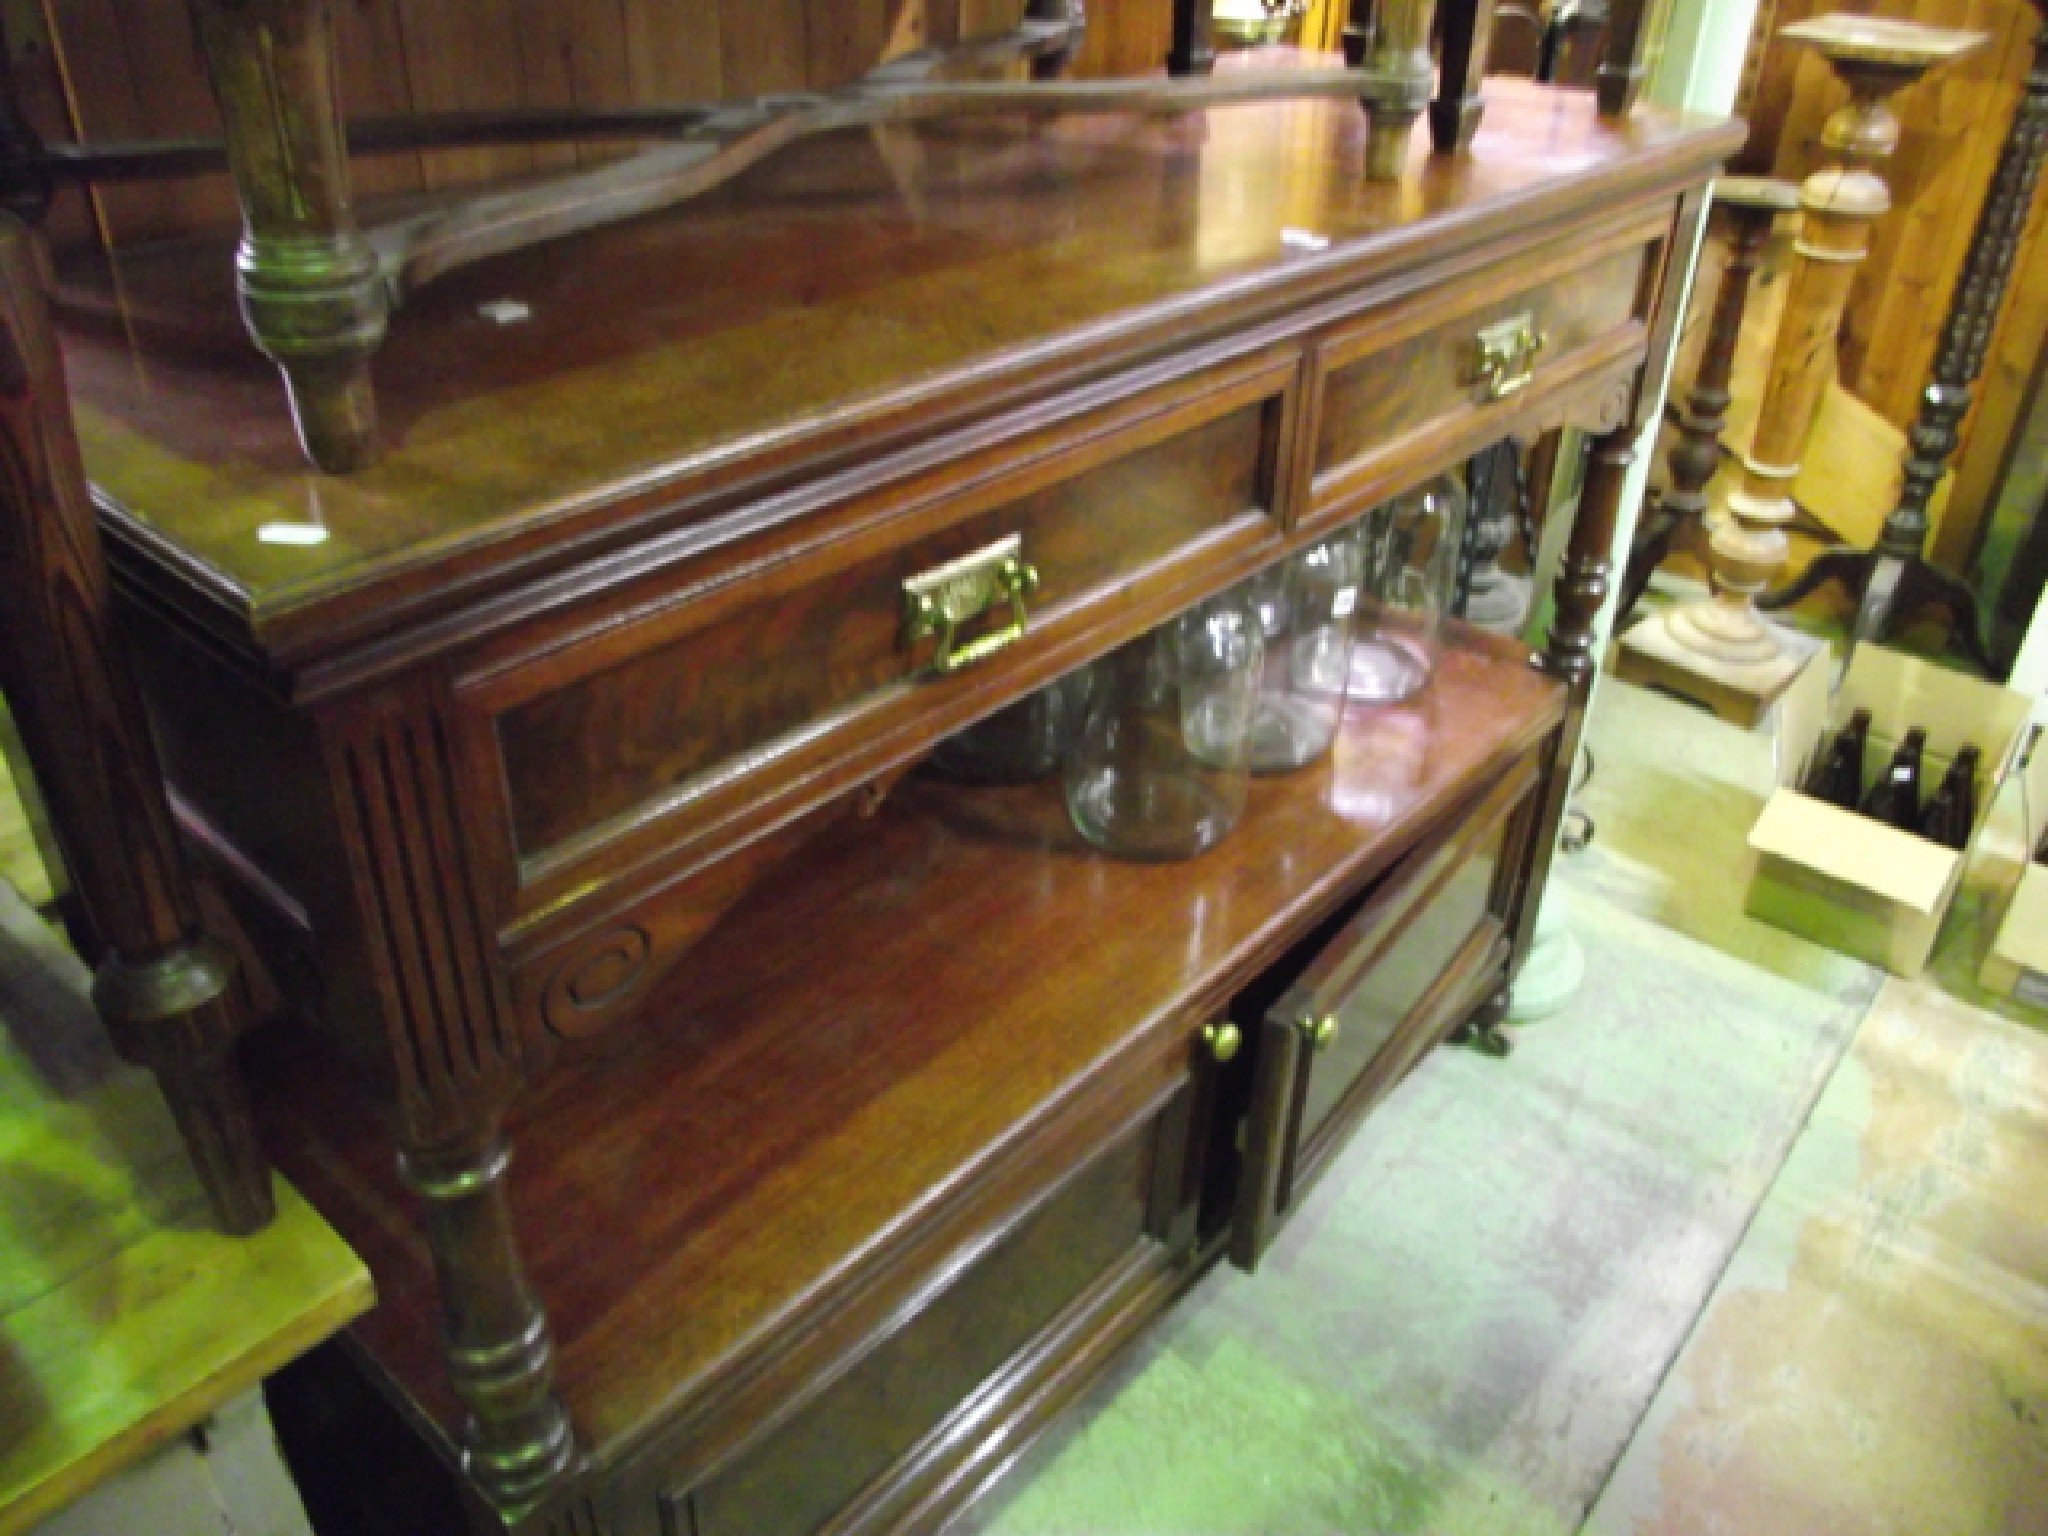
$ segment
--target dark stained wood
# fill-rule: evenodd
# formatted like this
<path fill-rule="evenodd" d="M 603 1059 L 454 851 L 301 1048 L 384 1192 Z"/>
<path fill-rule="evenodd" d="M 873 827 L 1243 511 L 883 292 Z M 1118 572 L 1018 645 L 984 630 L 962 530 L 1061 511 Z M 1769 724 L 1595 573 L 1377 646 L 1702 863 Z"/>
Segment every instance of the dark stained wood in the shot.
<path fill-rule="evenodd" d="M 1126 439 L 1112 461 L 1064 482 L 959 518 L 926 538 L 908 534 L 900 517 L 859 543 L 840 538 L 780 581 L 748 583 L 742 607 L 730 600 L 673 609 L 669 624 L 681 637 L 662 645 L 645 635 L 606 638 L 605 650 L 631 659 L 503 710 L 496 719 L 518 848 L 535 858 L 654 797 L 690 795 L 693 780 L 828 714 L 853 724 L 926 671 L 930 648 L 903 643 L 904 581 L 1015 533 L 1041 582 L 1028 602 L 1037 624 L 1109 594 L 1172 555 L 1270 503 L 1258 482 L 1261 412 L 1254 403 L 1144 448 Z"/>
<path fill-rule="evenodd" d="M 1725 178 L 1717 185 L 1715 209 L 1725 209 L 1730 232 L 1729 251 L 1693 382 L 1680 415 L 1677 437 L 1668 456 L 1668 483 L 1649 522 L 1633 544 L 1617 613 L 1623 619 L 1633 610 L 1658 565 L 1687 530 L 1702 531 L 1707 507 L 1706 487 L 1721 463 L 1721 436 L 1732 399 L 1729 386 L 1751 279 L 1776 216 L 1795 197 L 1790 186 L 1760 178 Z"/>
<path fill-rule="evenodd" d="M 1441 12 L 1438 91 L 1429 108 L 1433 147 L 1439 153 L 1463 153 L 1468 149 L 1484 112 L 1480 89 L 1493 53 L 1495 0 L 1445 0 Z"/>
<path fill-rule="evenodd" d="M 1602 116 L 1625 117 L 1634 109 L 1648 74 L 1643 58 L 1644 25 L 1652 0 L 1609 0 L 1605 50 L 1597 73 L 1596 96 Z"/>
<path fill-rule="evenodd" d="M 685 1485 L 667 1496 L 674 1504 L 689 1500 L 700 1536 L 804 1536 L 822 1525 L 879 1473 L 910 1449 L 1112 1266 L 1145 1241 L 1146 1182 L 1161 1126 L 1153 1119 L 1106 1153 L 987 1253 L 848 1372 L 772 1434 L 691 1492 Z"/>
<path fill-rule="evenodd" d="M 1734 139 L 1649 115 L 1600 126 L 1584 101 L 1501 82 L 1470 165 L 1431 159 L 1399 193 L 1340 175 L 1295 188 L 1250 169 L 1301 133 L 1328 133 L 1338 162 L 1363 151 L 1356 109 L 1312 105 L 1217 112 L 1201 140 L 1112 122 L 1067 125 L 1031 140 L 1039 171 L 1025 176 L 1014 139 L 966 143 L 932 168 L 914 220 L 864 136 L 821 140 L 690 211 L 603 231 L 450 277 L 404 314 L 380 355 L 387 457 L 372 469 L 311 488 L 261 366 L 239 340 L 219 258 L 190 248 L 122 256 L 114 273 L 68 272 L 66 345 L 93 407 L 80 422 L 89 464 L 129 548 L 161 545 L 181 569 L 164 594 L 236 645 L 297 665 L 369 636 L 389 655 L 406 621 L 446 635 L 457 614 L 541 568 L 696 524 L 745 483 L 759 490 L 798 455 L 816 461 L 1006 410 L 1113 363 L 1403 278 L 1503 238 L 1535 239 L 1580 228 L 1592 185 L 1608 213 L 1709 161 Z M 1164 215 L 1200 165 L 1247 187 L 1247 199 Z M 1277 229 L 1291 222 L 1330 237 L 1334 248 L 1316 261 L 1278 260 Z M 329 537 L 314 547 L 262 543 L 257 530 L 274 523 L 320 525 Z M 531 306 L 529 322 L 498 327 L 477 306 L 509 296 Z M 767 264 L 760 254 L 795 226 L 813 235 Z M 607 303 L 593 305 L 587 273 L 604 270 Z"/>
<path fill-rule="evenodd" d="M 235 266 L 239 306 L 252 341 L 281 368 L 300 443 L 312 462 L 329 473 L 355 469 L 376 453 L 376 408 L 368 361 L 384 334 L 390 300 L 371 251 L 354 226 L 330 0 L 188 0 L 226 132 L 230 164 L 246 228 Z"/>
<path fill-rule="evenodd" d="M 1216 58 L 1213 37 L 1213 0 L 1172 0 L 1172 42 L 1165 59 L 1168 74 L 1175 76 L 1207 75 L 1214 69 Z"/>
<path fill-rule="evenodd" d="M 549 1300 L 561 1390 L 595 1450 L 633 1441 L 656 1411 L 719 1382 L 801 1311 L 829 1308 L 832 1290 L 858 1280 L 861 1257 L 906 1221 L 934 1180 L 996 1158 L 1020 1121 L 1086 1092 L 1104 1062 L 1171 1046 L 1161 1070 L 1183 1078 L 1197 1025 L 1284 947 L 1289 935 L 1453 815 L 1471 787 L 1526 754 L 1558 721 L 1562 695 L 1509 644 L 1473 635 L 1413 707 L 1349 718 L 1332 763 L 1257 784 L 1244 824 L 1205 858 L 1189 865 L 1139 866 L 1095 857 L 1068 828 L 1056 785 L 981 791 L 916 781 L 899 789 L 871 821 L 844 823 L 736 909 L 637 1011 L 637 1021 L 567 1062 L 511 1128 L 523 1165 L 511 1192 L 534 1286 Z M 324 1079 L 278 1095 L 295 1106 L 276 1155 L 372 1264 L 384 1303 L 359 1335 L 452 1434 L 458 1425 L 439 1372 L 424 1251 L 387 1218 L 401 1201 L 377 1140 Z M 1411 750 L 1385 750 L 1393 719 Z"/>
<path fill-rule="evenodd" d="M 372 1262 L 384 1301 L 357 1337 L 365 1363 L 450 1468 L 481 1532 L 640 1536 L 683 1522 L 768 1520 L 752 1489 L 853 1531 L 929 1527 L 975 1492 L 1129 1334 L 1218 1252 L 1255 1051 L 1220 1062 L 1202 1034 L 1345 905 L 1406 869 L 1421 892 L 1383 956 L 1404 1022 L 1370 1063 L 1299 1082 L 1320 1094 L 1290 1177 L 1311 1169 L 1421 1051 L 1499 994 L 1522 950 L 1562 799 L 1618 473 L 1589 493 L 1546 676 L 1515 643 L 1466 635 L 1416 704 L 1348 725 L 1330 762 L 1255 786 L 1245 823 L 1199 861 L 1155 868 L 1100 857 L 1071 833 L 1057 784 L 970 791 L 909 771 L 941 739 L 1325 534 L 1357 498 L 1417 481 L 1506 431 L 1617 430 L 1637 412 L 1643 359 L 1670 344 L 1670 252 L 1687 248 L 1705 175 L 1734 132 L 1646 113 L 1603 125 L 1583 99 L 1498 90 L 1467 161 L 1417 157 L 1399 188 L 1370 186 L 1357 106 L 1235 107 L 1183 125 L 984 123 L 829 137 L 713 192 L 685 217 L 664 212 L 453 273 L 400 316 L 378 361 L 391 453 L 346 481 L 306 475 L 243 342 L 196 298 L 230 299 L 206 251 L 125 254 L 119 274 L 67 273 L 67 334 L 102 503 L 137 632 L 166 640 L 148 673 L 187 824 L 297 963 L 319 1021 L 261 1042 L 260 1105 L 275 1153 Z M 1041 577 L 1024 635 L 946 677 L 902 633 L 902 578 L 1018 530 Z M 928 1313 L 946 1348 L 928 1396 L 808 1492 L 767 1471 L 813 1408 L 834 1424 Z M 1081 1189 L 1087 1263 L 999 1284 L 962 1277 Z M 1487 401 L 1469 376 L 1472 330 L 1533 309 L 1554 338 L 1524 389 Z M 984 1288 L 1043 1303 L 986 1339 L 966 1322 Z M 305 824 L 245 784 L 249 772 L 297 780 Z M 244 769 L 206 761 L 215 720 L 251 737 Z M 1352 435 L 1316 483 L 1327 411 Z M 1086 1181 L 1123 1156 L 1114 1198 Z"/>
<path fill-rule="evenodd" d="M 1631 355 L 1642 345 L 1644 315 L 1637 313 L 1646 246 L 1667 227 L 1631 219 L 1616 227 L 1584 231 L 1569 242 L 1531 252 L 1526 261 L 1477 283 L 1454 284 L 1420 302 L 1408 300 L 1341 332 L 1318 349 L 1319 415 L 1312 500 L 1316 515 L 1354 515 L 1411 480 L 1418 443 L 1453 436 L 1470 443 L 1478 433 L 1488 441 L 1518 429 L 1517 412 L 1542 402 L 1554 386 L 1611 369 L 1618 354 Z M 1524 315 L 1546 338 L 1529 385 L 1502 400 L 1490 401 L 1474 385 L 1473 360 L 1479 331 L 1488 325 Z"/>
<path fill-rule="evenodd" d="M 42 253 L 36 240 L 12 216 L 0 215 L 0 681 L 49 807 L 72 886 L 106 951 L 95 980 L 94 1001 L 120 1053 L 156 1073 L 220 1227 L 243 1234 L 266 1226 L 274 1212 L 269 1170 L 257 1143 L 233 1047 L 253 1020 L 234 954 L 204 929 L 201 905 L 186 867 L 133 673 L 116 631 L 110 585 L 66 399 L 66 380 L 45 303 Z"/>

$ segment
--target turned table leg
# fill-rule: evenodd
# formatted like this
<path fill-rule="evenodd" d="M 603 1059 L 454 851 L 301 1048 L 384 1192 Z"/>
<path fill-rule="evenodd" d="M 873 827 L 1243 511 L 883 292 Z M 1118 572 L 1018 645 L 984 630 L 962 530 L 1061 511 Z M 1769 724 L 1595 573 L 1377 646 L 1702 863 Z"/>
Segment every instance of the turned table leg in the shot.
<path fill-rule="evenodd" d="M 479 1488 L 503 1508 L 514 1509 L 533 1501 L 574 1465 L 576 1450 L 569 1422 L 552 1389 L 552 1343 L 544 1311 L 526 1284 L 504 1188 L 511 1152 L 493 1122 L 442 1144 L 407 1148 L 400 1169 L 426 1205 L 428 1233 L 443 1302 L 446 1353 L 453 1386 L 471 1415 L 464 1446 L 465 1467 Z"/>
<path fill-rule="evenodd" d="M 221 1228 L 236 1233 L 255 1231 L 274 1214 L 270 1174 L 255 1139 L 247 1098 L 233 1056 L 234 1041 L 252 1021 L 231 953 L 205 934 L 133 675 L 114 626 L 110 583 L 68 405 L 63 369 L 45 304 L 36 240 L 11 218 L 0 217 L 0 675 L 49 806 L 69 876 L 106 950 L 96 977 L 93 998 L 121 1055 L 155 1071 Z"/>
<path fill-rule="evenodd" d="M 1545 649 L 1535 660 L 1570 691 L 1528 849 L 1529 871 L 1523 888 L 1531 894 L 1516 911 L 1511 953 L 1515 966 L 1528 954 L 1569 796 L 1572 771 L 1580 748 L 1596 667 L 1598 616 L 1609 592 L 1612 567 L 1610 553 L 1640 427 L 1631 410 L 1619 424 L 1592 439 L 1584 486 L 1554 587 L 1554 613 Z"/>
<path fill-rule="evenodd" d="M 1429 47 L 1436 0 L 1382 0 L 1367 65 L 1374 71 L 1399 83 L 1401 88 L 1365 102 L 1369 125 L 1366 153 L 1366 176 L 1373 181 L 1399 181 L 1406 164 L 1412 130 L 1429 102 L 1436 74 Z M 1364 0 L 1354 0 L 1352 15 L 1356 25 L 1368 7 Z"/>
<path fill-rule="evenodd" d="M 1168 75 L 1179 77 L 1210 74 L 1216 61 L 1213 42 L 1213 0 L 1173 0 L 1171 45 L 1166 60 Z"/>
<path fill-rule="evenodd" d="M 1596 99 L 1601 116 L 1626 117 L 1636 105 L 1647 77 L 1647 69 L 1643 59 L 1644 22 L 1649 0 L 1609 0 L 1607 41 L 1596 79 Z"/>
<path fill-rule="evenodd" d="M 1495 0 L 1449 0 L 1442 12 L 1438 92 L 1429 109 L 1433 147 L 1438 153 L 1455 154 L 1468 150 L 1484 111 L 1479 89 L 1485 75 L 1493 27 Z"/>
<path fill-rule="evenodd" d="M 355 227 L 334 56 L 334 29 L 328 0 L 188 0 L 227 136 L 228 156 L 246 227 L 237 260 L 240 302 L 251 338 L 281 368 L 298 432 L 308 457 L 322 470 L 337 473 L 361 467 L 375 456 L 376 413 L 369 361 L 384 335 L 390 304 L 374 253 Z"/>

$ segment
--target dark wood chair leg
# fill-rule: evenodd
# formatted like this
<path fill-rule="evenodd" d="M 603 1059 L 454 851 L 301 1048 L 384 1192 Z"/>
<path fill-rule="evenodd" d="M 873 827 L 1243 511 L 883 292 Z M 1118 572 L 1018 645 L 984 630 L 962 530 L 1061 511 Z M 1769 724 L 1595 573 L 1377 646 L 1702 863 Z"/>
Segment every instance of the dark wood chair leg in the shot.
<path fill-rule="evenodd" d="M 1797 186 L 1766 178 L 1726 177 L 1716 186 L 1715 207 L 1728 209 L 1730 246 L 1694 381 L 1681 414 L 1677 438 L 1667 459 L 1669 484 L 1632 547 L 1623 583 L 1617 623 L 1626 620 L 1642 597 L 1654 572 L 1688 529 L 1702 527 L 1708 506 L 1707 487 L 1721 462 L 1721 437 L 1732 401 L 1730 382 L 1752 277 L 1778 212 L 1797 207 Z"/>
<path fill-rule="evenodd" d="M 1213 0 L 1173 0 L 1171 46 L 1165 62 L 1169 75 L 1177 77 L 1210 74 L 1216 62 L 1213 41 Z"/>
<path fill-rule="evenodd" d="M 334 27 L 328 0 L 188 0 L 226 133 L 228 156 L 246 227 L 238 259 L 238 285 L 245 322 L 256 345 L 278 364 L 286 383 L 299 436 L 311 461 L 335 474 L 360 467 L 375 457 L 376 410 L 369 363 L 385 332 L 390 303 L 374 252 L 356 229 L 350 202 L 347 151 L 336 84 Z"/>
<path fill-rule="evenodd" d="M 504 1185 L 511 1154 L 494 1120 L 444 1143 L 407 1148 L 400 1163 L 406 1181 L 425 1201 L 428 1232 L 443 1301 L 444 1341 L 452 1383 L 471 1416 L 464 1447 L 465 1465 L 476 1482 L 502 1509 L 517 1510 L 544 1494 L 575 1466 L 578 1453 L 568 1419 L 552 1389 L 552 1342 L 545 1314 L 524 1278 Z"/>
<path fill-rule="evenodd" d="M 1459 154 L 1468 150 L 1483 115 L 1481 87 L 1492 42 L 1495 0 L 1447 0 L 1442 11 L 1438 92 L 1429 109 L 1433 147 L 1439 154 Z"/>
<path fill-rule="evenodd" d="M 42 264 L 35 238 L 13 218 L 0 215 L 0 667 L 19 731 L 44 792 L 69 876 L 107 950 L 95 976 L 95 1002 L 121 1055 L 156 1072 L 221 1228 L 243 1234 L 267 1225 L 274 1211 L 269 1170 L 261 1154 L 233 1053 L 235 1040 L 253 1020 L 232 953 L 205 933 L 133 675 L 113 624 L 112 592 L 69 408 L 64 377 L 42 290 Z"/>
<path fill-rule="evenodd" d="M 1637 102 L 1648 73 L 1642 59 L 1643 29 L 1648 0 L 1609 0 L 1606 49 L 1597 74 L 1596 91 L 1599 113 L 1611 117 L 1627 116 Z"/>

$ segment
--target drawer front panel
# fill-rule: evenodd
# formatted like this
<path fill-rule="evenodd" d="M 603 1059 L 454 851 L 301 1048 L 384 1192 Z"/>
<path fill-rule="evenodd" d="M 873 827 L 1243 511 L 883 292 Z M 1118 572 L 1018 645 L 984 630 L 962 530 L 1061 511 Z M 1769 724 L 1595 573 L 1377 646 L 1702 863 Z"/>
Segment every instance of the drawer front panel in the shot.
<path fill-rule="evenodd" d="M 1120 1141 L 790 1420 L 697 1489 L 662 1495 L 663 1536 L 797 1536 L 814 1531 L 946 1419 L 969 1395 L 1143 1241 L 1159 1119 L 1153 1118 Z"/>
<path fill-rule="evenodd" d="M 1040 581 L 1028 601 L 1031 631 L 1049 629 L 1234 521 L 1265 509 L 1266 449 L 1278 403 L 1257 400 L 1068 478 L 990 506 L 941 513 L 925 531 L 872 528 L 801 558 L 772 579 L 752 581 L 753 600 L 737 605 L 708 593 L 699 623 L 643 653 L 499 713 L 495 729 L 518 852 L 528 860 L 657 805 L 664 811 L 700 798 L 740 774 L 764 771 L 787 749 L 841 727 L 907 693 L 932 662 L 933 645 L 906 639 L 903 583 L 1015 534 Z"/>
<path fill-rule="evenodd" d="M 1310 513 L 1330 508 L 1349 512 L 1383 493 L 1381 467 L 1398 459 L 1403 448 L 1435 427 L 1453 428 L 1490 408 L 1505 410 L 1523 394 L 1587 365 L 1603 343 L 1632 332 L 1644 295 L 1645 244 L 1629 243 L 1501 298 L 1432 323 L 1423 303 L 1419 322 L 1403 316 L 1376 317 L 1324 344 Z M 1481 334 L 1497 327 L 1513 334 L 1525 320 L 1527 332 L 1543 336 L 1539 352 L 1513 347 L 1502 371 L 1508 384 L 1526 369 L 1526 382 L 1500 397 L 1480 375 Z"/>

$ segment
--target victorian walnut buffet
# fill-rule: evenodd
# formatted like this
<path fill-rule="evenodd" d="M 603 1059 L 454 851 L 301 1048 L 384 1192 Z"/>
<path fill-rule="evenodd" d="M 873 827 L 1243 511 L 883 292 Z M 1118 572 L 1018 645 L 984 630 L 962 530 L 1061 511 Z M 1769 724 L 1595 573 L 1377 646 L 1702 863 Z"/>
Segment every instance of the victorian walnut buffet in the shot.
<path fill-rule="evenodd" d="M 1355 102 L 1253 103 L 1174 121 L 981 119 L 824 134 L 682 207 L 475 263 L 413 294 L 375 359 L 383 451 L 346 477 L 308 472 L 268 365 L 242 338 L 224 248 L 191 241 L 61 268 L 54 320 L 121 617 L 181 827 L 292 1012 L 243 1042 L 260 1145 L 369 1261 L 381 1300 L 351 1334 L 357 1405 L 427 1466 L 375 1527 L 639 1536 L 931 1528 L 988 1485 L 1122 1343 L 1224 1254 L 1249 1267 L 1346 1133 L 1429 1047 L 1463 1025 L 1491 1029 L 1528 940 L 1579 730 L 1617 500 L 1711 173 L 1740 130 L 1648 112 L 1603 118 L 1590 97 L 1499 83 L 1467 155 L 1413 153 L 1398 181 L 1368 181 Z M 935 743 L 1501 438 L 1574 426 L 1594 434 L 1546 651 L 1459 630 L 1435 683 L 1409 707 L 1352 712 L 1329 761 L 1256 783 L 1242 825 L 1199 859 L 1147 866 L 1093 853 L 1068 828 L 1056 784 L 972 789 L 914 770 Z M 55 369 L 12 304 L 11 389 Z"/>

